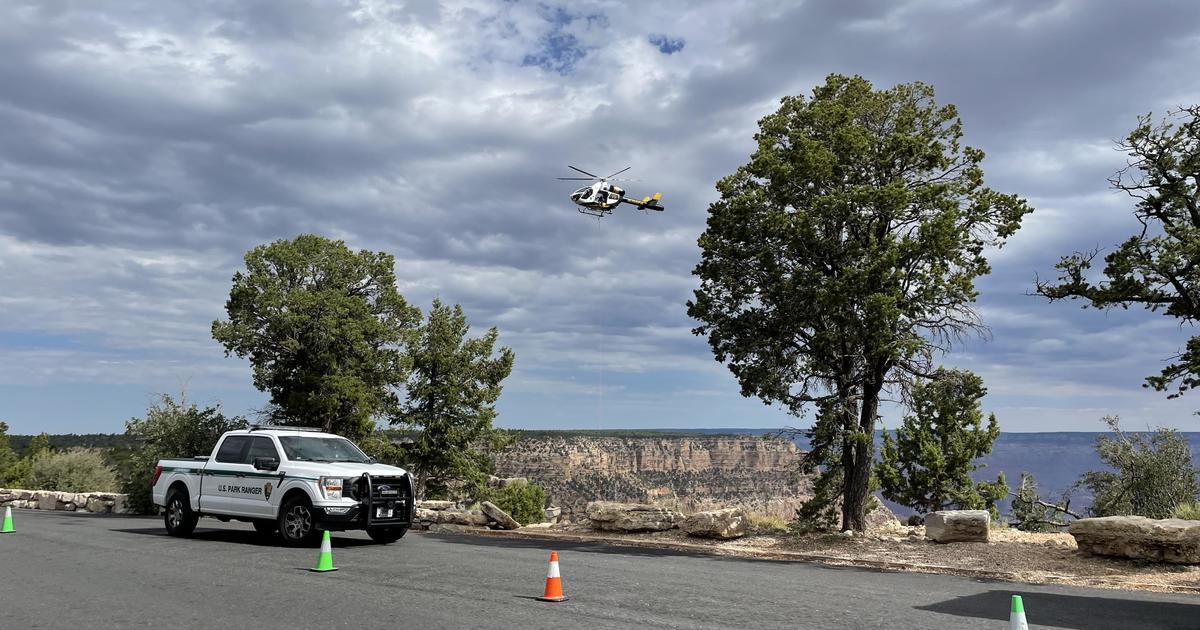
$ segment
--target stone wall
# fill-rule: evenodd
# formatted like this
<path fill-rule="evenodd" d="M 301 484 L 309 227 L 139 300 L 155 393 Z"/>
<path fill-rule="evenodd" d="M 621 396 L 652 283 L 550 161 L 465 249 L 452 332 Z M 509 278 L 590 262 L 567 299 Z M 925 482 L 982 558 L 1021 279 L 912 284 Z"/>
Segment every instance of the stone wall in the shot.
<path fill-rule="evenodd" d="M 0 488 L 0 508 L 5 507 L 46 510 L 73 511 L 84 511 L 94 513 L 108 513 L 125 514 L 132 513 L 127 506 L 127 495 L 123 494 L 96 492 L 75 493 L 52 491 Z"/>

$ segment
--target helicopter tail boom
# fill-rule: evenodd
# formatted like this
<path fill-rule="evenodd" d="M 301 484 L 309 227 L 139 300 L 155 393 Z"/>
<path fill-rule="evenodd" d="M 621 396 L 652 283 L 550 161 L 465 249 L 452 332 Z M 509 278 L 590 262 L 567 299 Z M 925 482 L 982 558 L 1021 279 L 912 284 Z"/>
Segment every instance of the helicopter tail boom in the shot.
<path fill-rule="evenodd" d="M 644 197 L 639 200 L 634 199 L 622 198 L 622 201 L 629 203 L 642 210 L 650 209 L 663 212 L 664 208 L 660 203 L 661 197 L 661 193 L 657 192 L 652 196 L 648 196 Z"/>

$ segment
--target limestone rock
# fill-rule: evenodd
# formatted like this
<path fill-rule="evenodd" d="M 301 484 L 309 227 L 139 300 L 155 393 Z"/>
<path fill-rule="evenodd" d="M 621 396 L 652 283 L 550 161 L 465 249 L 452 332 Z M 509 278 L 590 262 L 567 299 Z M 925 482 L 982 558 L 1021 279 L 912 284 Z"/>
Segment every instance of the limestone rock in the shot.
<path fill-rule="evenodd" d="M 87 511 L 95 513 L 103 513 L 108 512 L 111 507 L 111 505 L 105 502 L 102 498 L 94 497 L 89 497 L 86 503 L 86 507 Z"/>
<path fill-rule="evenodd" d="M 685 518 L 680 527 L 689 535 L 701 537 L 726 539 L 739 538 L 747 533 L 748 519 L 745 510 L 741 508 L 727 508 L 720 510 L 697 512 Z"/>
<path fill-rule="evenodd" d="M 544 510 L 545 523 L 556 524 L 559 520 L 563 510 L 559 507 L 549 507 Z"/>
<path fill-rule="evenodd" d="M 111 512 L 115 514 L 130 514 L 133 510 L 127 506 L 127 495 L 115 495 L 112 507 Z"/>
<path fill-rule="evenodd" d="M 1165 519 L 1159 520 L 1138 516 L 1111 516 L 1107 517 L 1078 519 L 1069 525 L 1068 532 L 1074 537 L 1079 549 L 1085 553 L 1145 560 L 1176 564 L 1200 564 L 1200 522 L 1178 519 Z"/>
<path fill-rule="evenodd" d="M 522 525 L 497 506 L 489 501 L 483 501 L 481 505 L 482 512 L 490 519 L 496 523 L 504 529 L 518 529 Z"/>
<path fill-rule="evenodd" d="M 454 508 L 456 505 L 453 501 L 433 500 L 425 500 L 423 501 L 417 501 L 415 505 L 417 509 L 422 509 L 436 511 L 446 510 Z"/>
<path fill-rule="evenodd" d="M 598 501 L 587 504 L 586 513 L 593 528 L 606 531 L 640 532 L 651 531 L 663 531 L 675 528 L 684 519 L 682 514 L 668 508 L 647 504 L 632 504 Z"/>
<path fill-rule="evenodd" d="M 478 511 L 456 510 L 445 510 L 432 513 L 437 516 L 435 522 L 441 524 L 452 524 L 479 527 L 485 527 L 490 519 L 483 513 Z"/>
<path fill-rule="evenodd" d="M 36 493 L 37 509 L 44 510 L 53 510 L 57 509 L 58 500 L 57 493 L 48 491 L 40 491 Z"/>
<path fill-rule="evenodd" d="M 926 539 L 932 541 L 941 543 L 956 542 L 988 542 L 990 530 L 990 513 L 985 510 L 951 510 L 932 512 L 925 517 Z"/>

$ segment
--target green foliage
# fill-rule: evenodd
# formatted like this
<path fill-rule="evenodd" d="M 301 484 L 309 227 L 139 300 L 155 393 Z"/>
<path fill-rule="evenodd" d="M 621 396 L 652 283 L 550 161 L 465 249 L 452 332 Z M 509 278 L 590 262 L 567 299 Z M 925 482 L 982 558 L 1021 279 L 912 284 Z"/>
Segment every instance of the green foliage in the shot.
<path fill-rule="evenodd" d="M 523 525 L 543 522 L 545 518 L 546 496 L 545 490 L 539 485 L 522 481 L 512 481 L 500 488 L 484 488 L 476 494 L 479 501 L 489 500 Z"/>
<path fill-rule="evenodd" d="M 53 449 L 50 442 L 50 437 L 47 433 L 43 432 L 33 437 L 24 453 L 24 457 L 32 459 L 44 454 L 50 453 Z"/>
<path fill-rule="evenodd" d="M 106 464 L 102 455 L 98 451 L 81 449 L 69 451 L 53 452 L 47 450 L 39 452 L 30 459 L 29 471 L 23 486 L 35 490 L 52 490 L 66 492 L 114 492 L 119 488 L 116 473 Z"/>
<path fill-rule="evenodd" d="M 1152 518 L 1168 518 L 1178 505 L 1196 500 L 1198 491 L 1195 467 L 1188 441 L 1173 429 L 1160 428 L 1149 434 L 1129 434 L 1121 430 L 1118 416 L 1108 416 L 1103 419 L 1113 432 L 1113 437 L 1098 436 L 1096 447 L 1099 458 L 1113 470 L 1089 471 L 1081 477 L 1079 484 L 1088 488 L 1095 497 L 1090 512 L 1093 516 L 1136 515 Z"/>
<path fill-rule="evenodd" d="M 912 391 L 913 414 L 905 417 L 894 437 L 885 430 L 881 447 L 881 460 L 875 469 L 885 498 L 910 507 L 923 514 L 948 508 L 995 510 L 995 503 L 1007 496 L 1008 488 L 1002 473 L 996 482 L 974 482 L 970 474 L 981 467 L 973 461 L 988 454 L 1000 432 L 995 416 L 990 415 L 985 429 L 980 402 L 986 392 L 980 377 L 968 371 L 939 369 L 930 380 L 916 383 Z"/>
<path fill-rule="evenodd" d="M 758 148 L 748 163 L 716 184 L 721 198 L 710 206 L 707 228 L 698 241 L 703 256 L 694 273 L 701 279 L 688 313 L 701 323 L 693 332 L 707 337 L 716 359 L 726 364 L 738 380 L 743 395 L 782 405 L 797 416 L 812 402 L 833 400 L 838 410 L 821 416 L 840 428 L 820 433 L 836 441 L 828 447 L 842 456 L 845 527 L 863 530 L 874 457 L 872 439 L 882 393 L 930 370 L 933 352 L 977 327 L 975 279 L 991 271 L 983 252 L 1014 234 L 1030 208 L 1020 199 L 983 186 L 982 151 L 961 145 L 962 127 L 954 106 L 937 106 L 932 88 L 919 82 L 876 91 L 864 78 L 830 75 L 810 98 L 785 97 L 779 110 L 759 121 Z"/>
<path fill-rule="evenodd" d="M 511 372 L 514 359 L 512 350 L 503 346 L 494 357 L 498 333 L 494 327 L 479 338 L 468 338 L 469 326 L 461 306 L 450 307 L 435 299 L 425 323 L 419 328 L 417 338 L 410 347 L 411 373 L 406 385 L 407 395 L 392 423 L 419 430 L 412 443 L 406 446 L 406 457 L 415 470 L 419 497 L 444 496 L 455 481 L 477 486 L 491 469 L 493 453 L 507 446 L 509 434 L 492 428 L 496 413 L 494 405 L 502 390 L 501 383 Z"/>
<path fill-rule="evenodd" d="M 402 348 L 421 315 L 396 291 L 393 256 L 383 252 L 351 251 L 344 243 L 313 235 L 302 235 L 293 240 L 280 240 L 253 249 L 245 255 L 246 272 L 237 271 L 226 307 L 228 321 L 213 321 L 212 335 L 229 353 L 251 360 L 255 387 L 271 395 L 273 421 L 284 424 L 315 425 L 356 440 L 370 434 L 377 419 L 393 414 L 398 402 L 394 387 L 404 380 L 407 364 Z"/>
<path fill-rule="evenodd" d="M 18 487 L 27 475 L 28 471 L 26 467 L 9 446 L 8 424 L 0 420 L 0 487 Z"/>
<path fill-rule="evenodd" d="M 1149 114 L 1139 117 L 1137 126 L 1117 148 L 1129 156 L 1128 166 L 1110 178 L 1111 185 L 1136 199 L 1134 214 L 1140 225 L 1137 232 L 1105 256 L 1104 281 L 1092 282 L 1087 276 L 1099 249 L 1063 257 L 1056 267 L 1060 273 L 1056 283 L 1037 281 L 1037 292 L 1053 301 L 1064 299 L 1082 299 L 1087 306 L 1099 309 L 1137 305 L 1190 324 L 1200 319 L 1200 302 L 1194 298 L 1200 291 L 1200 274 L 1196 274 L 1196 263 L 1200 254 L 1200 106 L 1190 106 L 1171 112 L 1162 121 L 1154 123 Z M 1175 397 L 1200 384 L 1200 335 L 1189 338 L 1184 351 L 1157 376 L 1148 377 L 1144 385 L 1160 391 L 1177 388 L 1169 397 Z"/>
<path fill-rule="evenodd" d="M 209 455 L 221 435 L 227 431 L 247 427 L 246 421 L 239 417 L 228 418 L 215 406 L 201 408 L 181 395 L 178 401 L 164 393 L 156 403 L 149 407 L 144 418 L 132 418 L 125 423 L 126 435 L 133 446 L 119 457 L 118 471 L 121 483 L 121 490 L 129 495 L 128 506 L 132 509 L 146 514 L 154 510 L 151 495 L 151 481 L 156 462 L 161 459 L 188 458 L 201 455 Z"/>

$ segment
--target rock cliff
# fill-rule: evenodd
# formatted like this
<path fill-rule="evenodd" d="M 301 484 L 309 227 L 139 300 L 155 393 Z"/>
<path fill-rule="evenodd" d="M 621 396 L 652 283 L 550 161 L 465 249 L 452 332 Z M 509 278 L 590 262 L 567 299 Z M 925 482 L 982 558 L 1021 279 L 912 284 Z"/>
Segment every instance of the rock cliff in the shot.
<path fill-rule="evenodd" d="M 802 455 L 791 441 L 729 436 L 667 437 L 600 437 L 565 433 L 561 436 L 540 434 L 522 437 L 495 459 L 498 476 L 525 477 L 543 486 L 554 504 L 561 506 L 566 514 L 582 514 L 589 501 L 654 502 L 675 506 L 687 512 L 716 507 L 741 506 L 753 511 L 777 515 L 790 520 L 800 502 L 811 495 L 811 481 L 797 471 Z"/>

